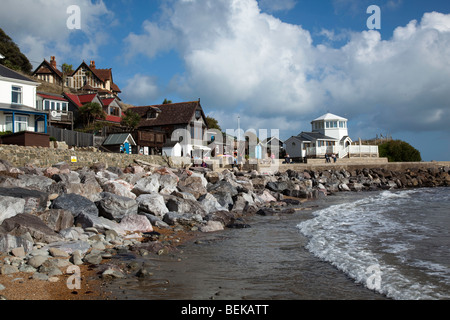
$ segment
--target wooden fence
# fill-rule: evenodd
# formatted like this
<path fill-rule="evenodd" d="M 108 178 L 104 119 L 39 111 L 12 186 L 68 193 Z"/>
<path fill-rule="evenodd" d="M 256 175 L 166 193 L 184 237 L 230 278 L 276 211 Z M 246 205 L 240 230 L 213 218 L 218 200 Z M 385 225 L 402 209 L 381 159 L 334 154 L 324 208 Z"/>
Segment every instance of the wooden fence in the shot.
<path fill-rule="evenodd" d="M 62 141 L 66 143 L 69 147 L 86 147 L 95 146 L 94 141 L 95 139 L 93 134 L 84 133 L 80 132 L 63 129 L 58 128 L 49 126 L 48 129 L 48 134 L 53 137 L 58 141 Z"/>

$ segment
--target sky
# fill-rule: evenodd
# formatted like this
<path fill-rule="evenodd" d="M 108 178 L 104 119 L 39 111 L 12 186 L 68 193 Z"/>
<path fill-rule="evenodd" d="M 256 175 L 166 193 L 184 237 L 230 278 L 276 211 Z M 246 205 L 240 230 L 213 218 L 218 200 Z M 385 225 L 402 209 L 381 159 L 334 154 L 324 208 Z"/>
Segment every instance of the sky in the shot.
<path fill-rule="evenodd" d="M 279 137 L 284 140 L 303 131 L 311 131 L 311 121 L 328 112 L 347 118 L 350 136 L 354 141 L 388 135 L 407 142 L 420 151 L 424 161 L 450 161 L 450 2 L 439 0 L 258 0 L 103 0 L 1 0 L 0 27 L 18 44 L 35 68 L 45 59 L 55 56 L 58 64 L 68 63 L 76 67 L 83 61 L 95 60 L 97 68 L 112 68 L 114 81 L 122 90 L 120 97 L 123 102 L 139 106 L 159 104 L 166 98 L 175 102 L 200 100 L 206 114 L 217 119 L 222 129 L 267 130 L 268 135 L 279 130 Z M 380 11 L 367 10 L 375 4 Z M 76 5 L 80 11 L 71 11 Z"/>

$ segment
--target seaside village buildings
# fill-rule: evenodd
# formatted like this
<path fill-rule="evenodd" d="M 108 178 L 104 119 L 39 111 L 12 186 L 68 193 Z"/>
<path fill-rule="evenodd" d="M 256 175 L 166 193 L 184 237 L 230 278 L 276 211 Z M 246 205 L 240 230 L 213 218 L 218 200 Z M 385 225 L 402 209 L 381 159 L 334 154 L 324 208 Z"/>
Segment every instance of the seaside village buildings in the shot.
<path fill-rule="evenodd" d="M 101 69 L 96 67 L 95 60 L 88 64 L 83 61 L 76 69 L 58 67 L 55 57 L 51 56 L 50 61 L 45 60 L 35 69 L 31 77 L 22 74 L 0 65 L 0 142 L 4 144 L 14 144 L 48 146 L 49 136 L 62 130 L 65 134 L 80 127 L 78 120 L 80 108 L 89 103 L 100 104 L 105 116 L 95 121 L 101 121 L 101 144 L 95 145 L 103 151 L 150 155 L 155 154 L 172 157 L 188 157 L 192 159 L 207 159 L 217 156 L 230 156 L 236 152 L 236 141 L 234 136 L 234 145 L 229 146 L 217 140 L 208 128 L 206 117 L 199 100 L 195 101 L 136 107 L 123 104 L 119 96 L 122 90 L 114 83 L 112 69 Z M 308 159 L 323 158 L 327 155 L 335 154 L 337 158 L 352 157 L 378 157 L 378 147 L 355 145 L 349 136 L 347 119 L 328 113 L 311 122 L 312 130 L 292 137 L 284 142 L 278 139 L 269 138 L 262 141 L 253 150 L 246 144 L 247 156 L 260 159 L 269 158 L 272 152 L 269 148 L 276 145 L 282 156 L 286 151 L 295 162 L 304 162 Z M 141 118 L 135 129 L 121 127 L 121 122 L 127 108 L 131 108 Z M 46 91 L 47 85 L 54 89 Z M 210 141 L 204 141 L 204 137 L 208 137 Z M 16 138 L 22 135 L 26 138 Z"/>

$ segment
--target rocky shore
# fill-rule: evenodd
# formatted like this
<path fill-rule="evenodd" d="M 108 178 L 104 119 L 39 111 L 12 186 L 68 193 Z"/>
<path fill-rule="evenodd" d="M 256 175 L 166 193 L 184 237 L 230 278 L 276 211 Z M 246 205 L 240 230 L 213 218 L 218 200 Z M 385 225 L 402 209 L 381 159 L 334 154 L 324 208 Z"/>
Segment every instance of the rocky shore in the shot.
<path fill-rule="evenodd" d="M 131 254 L 141 256 L 164 255 L 176 250 L 178 245 L 200 233 L 216 232 L 228 228 L 248 228 L 246 217 L 253 214 L 266 215 L 292 214 L 300 210 L 304 201 L 323 197 L 338 192 L 450 186 L 450 167 L 431 169 L 409 169 L 398 173 L 383 169 L 302 171 L 298 172 L 290 170 L 272 175 L 262 175 L 255 171 L 243 172 L 232 170 L 217 172 L 202 168 L 173 169 L 143 162 L 134 163 L 124 168 L 108 167 L 102 163 L 72 171 L 67 163 L 59 163 L 47 168 L 15 167 L 4 160 L 0 160 L 0 299 L 107 299 L 101 291 L 101 282 L 126 277 L 147 277 L 152 275 L 152 265 L 129 260 L 126 264 L 112 263 L 114 256 Z M 23 289 L 22 295 L 15 291 L 21 284 Z M 76 286 L 77 281 L 82 283 L 82 288 Z M 37 294 L 39 287 L 44 293 Z"/>

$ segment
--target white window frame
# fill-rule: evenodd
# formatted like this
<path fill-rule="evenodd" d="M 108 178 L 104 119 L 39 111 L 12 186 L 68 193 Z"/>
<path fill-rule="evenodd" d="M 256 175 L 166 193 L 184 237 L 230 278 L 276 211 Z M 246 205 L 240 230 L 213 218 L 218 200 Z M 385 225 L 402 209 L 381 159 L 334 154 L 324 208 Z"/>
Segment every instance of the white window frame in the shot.
<path fill-rule="evenodd" d="M 11 100 L 12 104 L 23 104 L 23 87 L 14 85 L 12 85 L 11 90 Z M 17 94 L 17 98 L 18 102 L 14 101 L 15 100 L 14 97 L 15 94 Z"/>

